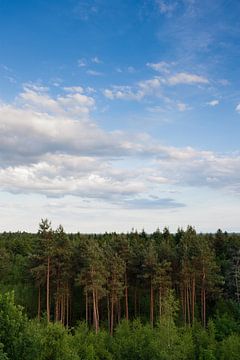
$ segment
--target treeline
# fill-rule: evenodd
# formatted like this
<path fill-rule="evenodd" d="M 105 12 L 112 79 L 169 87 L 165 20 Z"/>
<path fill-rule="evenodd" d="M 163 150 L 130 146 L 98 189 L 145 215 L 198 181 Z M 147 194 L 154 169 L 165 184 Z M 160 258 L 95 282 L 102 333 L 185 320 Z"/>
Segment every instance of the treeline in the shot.
<path fill-rule="evenodd" d="M 80 321 L 84 321 L 88 329 L 87 333 L 92 335 L 91 329 L 100 337 L 114 334 L 114 338 L 124 329 L 128 334 L 129 342 L 135 331 L 151 333 L 152 338 L 159 337 L 159 332 L 163 325 L 167 328 L 170 318 L 174 323 L 176 334 L 182 339 L 183 334 L 190 336 L 195 352 L 197 344 L 194 338 L 196 331 L 212 332 L 217 341 L 225 341 L 230 336 L 239 336 L 240 268 L 240 235 L 218 231 L 214 234 L 199 234 L 190 226 L 185 230 L 179 229 L 174 235 L 166 228 L 150 233 L 133 231 L 127 234 L 107 233 L 99 235 L 95 234 L 66 234 L 61 225 L 54 231 L 46 218 L 40 222 L 38 234 L 20 233 L 0 233 L 0 274 L 1 294 L 14 289 L 16 303 L 24 306 L 29 318 L 38 320 L 39 325 L 46 321 L 48 327 L 64 325 L 66 329 L 75 327 Z"/>
<path fill-rule="evenodd" d="M 176 326 L 174 319 L 176 309 L 172 295 L 168 296 L 168 313 L 162 316 L 161 322 L 157 322 L 153 328 L 149 323 L 144 324 L 139 320 L 123 320 L 116 326 L 113 337 L 107 331 L 101 328 L 97 334 L 84 323 L 80 323 L 72 329 L 68 329 L 58 322 L 47 322 L 46 318 L 41 320 L 28 320 L 21 307 L 14 304 L 13 293 L 0 294 L 0 360 L 194 360 L 212 360 L 216 359 L 227 360 L 239 360 L 240 344 L 239 325 L 226 315 L 221 319 L 217 317 L 209 322 L 205 329 L 197 322 L 192 326 Z"/>

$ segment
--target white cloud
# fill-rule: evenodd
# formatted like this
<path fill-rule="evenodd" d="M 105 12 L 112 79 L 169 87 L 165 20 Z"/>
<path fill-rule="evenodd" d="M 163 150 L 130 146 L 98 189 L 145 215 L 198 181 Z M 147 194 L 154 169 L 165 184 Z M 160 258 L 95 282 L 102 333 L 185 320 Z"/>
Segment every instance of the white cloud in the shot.
<path fill-rule="evenodd" d="M 23 91 L 13 104 L 1 104 L 0 112 L 0 190 L 15 193 L 34 193 L 58 197 L 69 195 L 78 196 L 83 199 L 101 199 L 111 204 L 128 208 L 139 207 L 148 207 L 165 208 L 179 207 L 181 202 L 159 196 L 163 191 L 167 191 L 169 186 L 191 186 L 196 188 L 205 187 L 216 189 L 222 189 L 240 194 L 240 177 L 239 173 L 240 161 L 240 154 L 226 154 L 220 155 L 213 152 L 201 151 L 188 147 L 184 148 L 165 146 L 146 134 L 128 134 L 120 131 L 108 132 L 100 128 L 90 120 L 90 113 L 95 103 L 94 99 L 82 93 L 71 92 L 64 96 L 60 95 L 53 97 L 43 89 L 37 92 L 28 88 Z M 146 81 L 138 84 L 136 93 L 131 96 L 142 96 L 160 87 L 159 82 Z M 125 96 L 132 89 L 120 89 L 118 95 L 115 88 L 113 96 Z M 185 110 L 188 106 L 178 102 L 179 110 Z M 152 200 L 152 196 L 156 197 L 156 202 Z"/>
<path fill-rule="evenodd" d="M 83 93 L 84 91 L 83 87 L 79 86 L 72 86 L 70 87 L 64 87 L 63 89 L 68 92 L 79 93 Z"/>
<path fill-rule="evenodd" d="M 97 71 L 89 69 L 89 70 L 86 71 L 87 74 L 93 76 L 101 76 L 104 74 L 101 72 Z"/>
<path fill-rule="evenodd" d="M 91 61 L 93 63 L 98 64 L 102 63 L 102 61 L 96 56 L 92 58 Z"/>
<path fill-rule="evenodd" d="M 109 99 L 112 100 L 116 99 L 127 100 L 139 100 L 142 98 L 142 94 L 141 94 L 137 91 L 135 92 L 133 88 L 129 86 L 112 86 L 112 88 L 110 89 L 105 89 L 103 92 L 104 96 Z"/>
<path fill-rule="evenodd" d="M 182 72 L 180 73 L 178 73 L 172 76 L 168 79 L 168 83 L 171 85 L 186 84 L 208 84 L 209 82 L 210 81 L 206 78 L 205 77 L 194 74 Z"/>
<path fill-rule="evenodd" d="M 87 65 L 86 59 L 82 58 L 78 60 L 78 66 L 81 67 L 86 67 Z"/>
<path fill-rule="evenodd" d="M 238 104 L 235 109 L 239 114 L 240 112 L 240 104 Z"/>
<path fill-rule="evenodd" d="M 147 63 L 146 65 L 152 69 L 158 72 L 167 74 L 171 72 L 170 71 L 171 64 L 167 63 L 163 61 L 162 62 L 156 63 Z"/>
<path fill-rule="evenodd" d="M 148 63 L 146 65 L 157 71 L 164 73 L 165 76 L 156 76 L 150 79 L 140 81 L 134 85 L 114 85 L 111 87 L 104 90 L 103 93 L 108 99 L 112 100 L 116 99 L 129 100 L 134 100 L 139 101 L 146 97 L 157 97 L 161 98 L 166 103 L 173 104 L 176 108 L 176 101 L 168 96 L 164 95 L 165 88 L 169 86 L 174 86 L 180 84 L 194 85 L 195 84 L 208 84 L 209 80 L 202 76 L 194 74 L 182 72 L 178 73 L 174 75 L 170 75 L 170 65 L 164 62 L 158 63 Z M 180 111 L 183 111 L 187 109 L 186 105 L 182 103 L 177 104 L 177 106 Z"/>
<path fill-rule="evenodd" d="M 218 105 L 219 105 L 219 100 L 213 100 L 209 102 L 208 101 L 207 105 L 214 107 Z"/>
<path fill-rule="evenodd" d="M 109 89 L 105 89 L 103 93 L 104 93 L 105 97 L 106 97 L 112 100 L 115 99 L 132 100 L 136 100 L 138 101 L 144 98 L 144 97 L 152 95 L 157 96 L 160 94 L 160 89 L 163 82 L 163 80 L 158 77 L 157 77 L 147 80 L 141 81 L 137 83 L 135 87 L 127 86 L 113 86 Z"/>
<path fill-rule="evenodd" d="M 25 86 L 24 91 L 20 94 L 19 98 L 22 102 L 25 107 L 36 109 L 40 110 L 40 111 L 63 114 L 67 112 L 71 112 L 77 114 L 88 115 L 90 110 L 95 104 L 95 102 L 93 98 L 82 93 L 84 89 L 77 87 L 79 88 L 64 88 L 73 93 L 68 94 L 64 96 L 57 96 L 54 100 L 45 90 L 45 88 L 32 87 L 30 88 Z M 78 92 L 75 91 L 78 89 Z"/>
<path fill-rule="evenodd" d="M 177 107 L 180 112 L 183 112 L 187 110 L 188 108 L 188 106 L 184 103 L 179 102 L 178 104 L 177 102 Z"/>

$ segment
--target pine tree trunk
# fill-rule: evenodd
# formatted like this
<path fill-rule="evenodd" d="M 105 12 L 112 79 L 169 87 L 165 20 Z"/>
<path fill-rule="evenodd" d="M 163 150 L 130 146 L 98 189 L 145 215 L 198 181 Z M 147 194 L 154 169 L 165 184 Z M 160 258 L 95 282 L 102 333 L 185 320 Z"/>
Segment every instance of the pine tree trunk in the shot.
<path fill-rule="evenodd" d="M 60 320 L 63 325 L 63 295 L 61 295 L 60 300 Z"/>
<path fill-rule="evenodd" d="M 86 320 L 86 324 L 88 324 L 88 292 L 86 289 L 85 300 L 85 312 Z"/>
<path fill-rule="evenodd" d="M 186 298 L 186 286 L 184 283 L 184 322 L 186 327 L 187 319 L 187 313 Z"/>
<path fill-rule="evenodd" d="M 97 318 L 98 328 L 99 326 L 99 308 L 98 293 L 96 289 L 96 298 L 95 296 L 96 304 L 96 312 Z"/>
<path fill-rule="evenodd" d="M 111 337 L 113 335 L 114 321 L 114 300 L 112 296 L 111 301 L 111 309 L 110 324 L 110 333 Z"/>
<path fill-rule="evenodd" d="M 237 263 L 235 267 L 235 278 L 236 292 L 238 304 L 240 302 L 240 298 L 239 285 L 239 261 L 237 261 Z"/>
<path fill-rule="evenodd" d="M 47 262 L 47 276 L 46 293 L 46 299 L 47 315 L 47 321 L 50 322 L 50 258 L 48 255 Z"/>
<path fill-rule="evenodd" d="M 38 290 L 38 320 L 40 320 L 41 314 L 41 288 L 39 285 Z"/>
<path fill-rule="evenodd" d="M 95 290 L 92 291 L 93 299 L 93 318 L 95 330 L 96 333 L 98 333 L 98 321 L 97 314 L 96 301 L 96 297 Z"/>
<path fill-rule="evenodd" d="M 58 293 L 56 293 L 55 306 L 55 322 L 57 322 L 59 318 L 59 313 L 58 312 L 59 308 L 58 303 Z"/>
<path fill-rule="evenodd" d="M 180 290 L 181 294 L 181 298 L 182 312 L 183 317 L 185 325 L 186 325 L 185 318 L 185 309 L 184 294 L 184 290 L 182 286 Z"/>
<path fill-rule="evenodd" d="M 190 302 L 189 291 L 189 287 L 188 284 L 186 288 L 187 300 L 186 298 L 187 302 L 187 314 L 188 324 L 190 325 L 191 320 L 190 317 Z"/>
<path fill-rule="evenodd" d="M 108 324 L 109 332 L 111 332 L 111 320 L 110 307 L 110 303 L 109 296 L 107 296 L 107 308 L 108 320 Z"/>
<path fill-rule="evenodd" d="M 160 286 L 159 291 L 159 321 L 161 319 L 162 313 L 162 291 Z"/>
<path fill-rule="evenodd" d="M 204 266 L 203 268 L 202 284 L 201 295 L 201 301 L 202 317 L 202 323 L 203 327 L 206 327 L 206 297 L 205 282 L 206 276 Z"/>
<path fill-rule="evenodd" d="M 134 293 L 134 316 L 136 319 L 137 315 L 137 290 L 135 286 Z"/>
<path fill-rule="evenodd" d="M 192 324 L 194 323 L 195 315 L 195 275 L 192 280 Z"/>
<path fill-rule="evenodd" d="M 205 329 L 206 326 L 206 291 L 204 288 L 203 293 L 203 325 Z"/>
<path fill-rule="evenodd" d="M 120 323 L 121 317 L 121 302 L 122 301 L 118 300 L 118 323 Z"/>
<path fill-rule="evenodd" d="M 55 298 L 55 321 L 59 321 L 59 281 L 57 281 L 57 286 Z"/>
<path fill-rule="evenodd" d="M 152 284 L 152 279 L 150 279 L 150 322 L 152 327 L 153 327 L 154 317 L 154 292 Z"/>
<path fill-rule="evenodd" d="M 129 319 L 129 315 L 128 300 L 128 285 L 127 278 L 127 274 L 125 271 L 125 315 L 127 322 Z"/>
<path fill-rule="evenodd" d="M 66 297 L 67 295 L 66 304 L 66 326 L 68 329 L 69 323 L 69 293 L 68 284 L 67 286 L 67 293 Z"/>

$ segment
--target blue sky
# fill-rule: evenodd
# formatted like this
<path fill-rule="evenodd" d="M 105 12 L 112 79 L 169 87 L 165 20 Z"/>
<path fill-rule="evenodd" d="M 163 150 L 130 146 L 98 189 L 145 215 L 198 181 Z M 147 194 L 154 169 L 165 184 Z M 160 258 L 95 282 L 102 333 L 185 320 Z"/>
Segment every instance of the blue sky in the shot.
<path fill-rule="evenodd" d="M 151 230 L 167 225 L 173 232 L 179 226 L 194 225 L 198 231 L 214 231 L 220 228 L 230 231 L 239 231 L 240 189 L 240 153 L 239 144 L 240 122 L 239 62 L 240 50 L 240 3 L 235 0 L 141 0 L 137 1 L 77 0 L 42 0 L 14 1 L 0 0 L 0 211 L 1 219 L 0 230 L 25 230 L 36 231 L 41 217 L 49 217 L 54 225 L 63 224 L 67 231 L 97 232 L 112 231 L 129 231 L 133 228 Z"/>

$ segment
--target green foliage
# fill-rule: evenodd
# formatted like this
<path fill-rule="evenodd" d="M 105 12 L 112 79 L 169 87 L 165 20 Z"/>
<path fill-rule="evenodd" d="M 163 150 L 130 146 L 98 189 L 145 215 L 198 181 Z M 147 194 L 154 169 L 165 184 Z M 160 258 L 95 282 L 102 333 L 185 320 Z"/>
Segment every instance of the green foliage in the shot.
<path fill-rule="evenodd" d="M 157 350 L 153 338 L 153 330 L 150 325 L 143 325 L 138 319 L 129 324 L 127 321 L 123 321 L 116 329 L 113 341 L 112 350 L 115 356 L 115 360 L 130 360 L 135 359 L 144 360 L 153 360 L 158 359 L 157 354 Z"/>
<path fill-rule="evenodd" d="M 24 333 L 27 319 L 23 313 L 21 307 L 14 304 L 14 296 L 13 291 L 12 293 L 0 294 L 0 343 L 4 344 L 4 350 L 11 360 L 19 359 L 24 351 L 25 344 L 24 339 Z"/>
<path fill-rule="evenodd" d="M 193 329 L 193 334 L 195 346 L 195 356 L 201 360 L 212 360 L 216 359 L 216 354 L 217 346 L 216 335 L 215 326 L 213 321 L 209 321 L 208 326 L 205 330 L 200 324 L 196 323 Z"/>
<path fill-rule="evenodd" d="M 50 323 L 42 329 L 41 348 L 41 355 L 39 360 L 77 360 L 79 359 L 75 350 L 71 345 L 71 336 L 65 328 L 61 324 L 57 323 Z"/>
<path fill-rule="evenodd" d="M 8 358 L 6 353 L 3 351 L 3 347 L 4 347 L 2 343 L 0 343 L 0 360 L 6 360 L 10 359 Z"/>
<path fill-rule="evenodd" d="M 171 234 L 167 228 L 147 234 L 144 230 L 140 233 L 133 231 L 127 234 L 107 233 L 101 235 L 93 234 L 66 234 L 61 224 L 55 231 L 51 228 L 51 224 L 47 219 L 41 221 L 38 234 L 16 233 L 4 233 L 0 235 L 0 360 L 123 360 L 134 359 L 147 360 L 190 359 L 203 360 L 239 358 L 240 314 L 240 234 L 227 234 L 219 230 L 216 234 L 197 234 L 194 228 L 179 229 L 176 234 Z M 86 323 L 75 324 L 85 319 Z M 67 326 L 74 327 L 69 331 Z"/>
<path fill-rule="evenodd" d="M 234 334 L 231 335 L 222 341 L 220 350 L 220 354 L 219 358 L 222 360 L 238 360 L 240 355 L 240 335 Z"/>
<path fill-rule="evenodd" d="M 96 334 L 91 329 L 90 331 L 85 323 L 81 323 L 74 331 L 74 336 L 72 339 L 72 344 L 74 348 L 75 348 L 80 360 L 110 360 L 114 359 L 110 353 L 109 348 L 111 340 L 110 335 L 106 332 L 102 330 Z"/>

